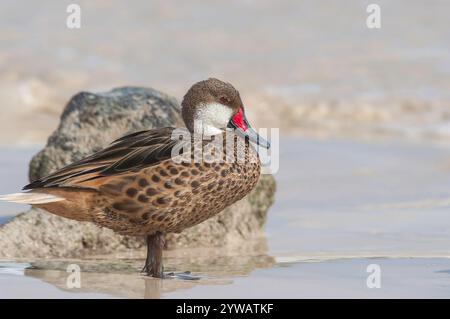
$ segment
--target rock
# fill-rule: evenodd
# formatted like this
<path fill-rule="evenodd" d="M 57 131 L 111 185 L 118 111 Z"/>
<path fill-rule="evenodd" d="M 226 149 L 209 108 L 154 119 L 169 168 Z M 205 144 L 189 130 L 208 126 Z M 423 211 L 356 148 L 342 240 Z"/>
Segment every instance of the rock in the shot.
<path fill-rule="evenodd" d="M 47 146 L 31 160 L 29 174 L 30 180 L 34 180 L 100 149 L 106 146 L 113 140 L 129 132 L 166 126 L 181 126 L 180 105 L 175 99 L 153 89 L 134 87 L 123 87 L 104 93 L 93 93 L 83 92 L 76 95 L 69 101 L 62 115 L 59 127 L 48 139 Z M 124 250 L 144 247 L 143 238 L 121 236 L 108 229 L 99 227 L 91 223 L 70 220 L 36 209 L 30 211 L 19 215 L 0 228 L 0 257 L 7 258 L 34 257 L 38 258 L 51 257 L 77 257 L 95 254 L 106 254 Z M 213 246 L 234 246 L 261 235 L 268 209 L 274 200 L 275 182 L 272 176 L 262 175 L 255 189 L 246 197 L 212 218 L 179 234 L 168 234 L 166 248 Z"/>
<path fill-rule="evenodd" d="M 46 147 L 33 158 L 30 164 L 29 176 L 30 180 L 34 180 L 101 149 L 117 138 L 131 132 L 159 127 L 183 125 L 180 114 L 180 106 L 176 99 L 149 88 L 126 87 L 114 89 L 106 93 L 96 93 L 82 92 L 76 95 L 70 100 L 62 114 L 58 129 L 49 137 Z"/>

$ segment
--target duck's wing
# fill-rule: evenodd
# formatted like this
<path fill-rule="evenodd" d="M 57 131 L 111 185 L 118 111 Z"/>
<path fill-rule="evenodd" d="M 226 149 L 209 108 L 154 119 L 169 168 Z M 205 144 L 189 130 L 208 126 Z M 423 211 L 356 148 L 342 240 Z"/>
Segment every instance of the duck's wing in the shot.
<path fill-rule="evenodd" d="M 34 181 L 23 188 L 25 190 L 29 190 L 38 188 L 61 187 L 88 187 L 93 181 L 104 178 L 111 177 L 129 172 L 135 172 L 145 167 L 155 165 L 171 157 L 173 148 L 181 143 L 187 143 L 176 139 L 172 139 L 172 134 L 175 128 L 168 127 L 151 130 L 141 131 L 127 135 L 116 140 L 108 147 L 81 160 L 67 166 L 47 176 Z M 177 148 L 177 154 L 181 154 L 183 147 Z"/>

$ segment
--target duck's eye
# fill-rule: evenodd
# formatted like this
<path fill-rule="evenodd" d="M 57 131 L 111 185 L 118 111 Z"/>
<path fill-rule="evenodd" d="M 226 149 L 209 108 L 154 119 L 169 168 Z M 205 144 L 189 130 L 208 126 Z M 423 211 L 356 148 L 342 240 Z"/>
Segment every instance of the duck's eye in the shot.
<path fill-rule="evenodd" d="M 223 104 L 229 104 L 230 102 L 230 100 L 226 97 L 222 96 L 221 98 L 220 96 L 220 102 Z"/>

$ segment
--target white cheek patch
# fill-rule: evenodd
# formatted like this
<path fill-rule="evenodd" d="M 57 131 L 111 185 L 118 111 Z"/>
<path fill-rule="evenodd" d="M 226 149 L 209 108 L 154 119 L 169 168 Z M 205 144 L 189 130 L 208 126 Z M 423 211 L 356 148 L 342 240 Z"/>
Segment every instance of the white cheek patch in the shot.
<path fill-rule="evenodd" d="M 194 119 L 194 132 L 200 134 L 213 135 L 220 134 L 227 125 L 231 118 L 233 114 L 233 110 L 229 107 L 219 103 L 208 103 L 208 104 L 198 107 Z"/>

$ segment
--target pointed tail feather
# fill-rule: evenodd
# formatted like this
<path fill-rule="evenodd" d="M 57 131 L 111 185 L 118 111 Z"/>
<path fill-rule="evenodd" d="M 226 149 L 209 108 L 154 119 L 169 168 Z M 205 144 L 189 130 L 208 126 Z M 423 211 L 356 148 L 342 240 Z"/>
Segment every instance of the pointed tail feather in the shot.
<path fill-rule="evenodd" d="M 49 194 L 42 193 L 28 192 L 18 193 L 3 195 L 0 196 L 0 201 L 4 201 L 16 203 L 35 205 L 36 204 L 43 204 L 61 201 L 65 200 L 65 198 Z"/>

